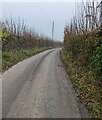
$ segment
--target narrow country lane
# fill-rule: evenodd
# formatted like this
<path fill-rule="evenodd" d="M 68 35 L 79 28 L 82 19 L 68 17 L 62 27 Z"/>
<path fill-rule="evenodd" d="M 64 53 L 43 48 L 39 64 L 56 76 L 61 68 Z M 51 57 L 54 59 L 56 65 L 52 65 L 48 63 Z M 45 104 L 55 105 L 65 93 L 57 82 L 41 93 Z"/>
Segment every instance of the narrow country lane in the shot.
<path fill-rule="evenodd" d="M 72 86 L 69 79 L 68 78 L 60 60 L 60 55 L 59 57 L 60 49 L 58 48 L 54 49 L 53 49 L 45 51 L 27 59 L 21 62 L 20 62 L 11 68 L 7 71 L 3 73 L 2 90 L 3 99 L 2 100 L 3 104 L 2 115 L 3 113 L 3 118 L 7 117 L 8 118 L 80 118 L 81 116 L 78 103 L 77 102 Z"/>

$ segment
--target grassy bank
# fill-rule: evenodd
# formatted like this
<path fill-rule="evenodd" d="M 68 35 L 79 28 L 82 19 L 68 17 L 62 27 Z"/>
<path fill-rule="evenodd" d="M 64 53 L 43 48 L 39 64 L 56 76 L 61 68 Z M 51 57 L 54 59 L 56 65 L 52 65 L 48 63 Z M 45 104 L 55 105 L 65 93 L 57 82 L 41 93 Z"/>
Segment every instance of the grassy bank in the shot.
<path fill-rule="evenodd" d="M 0 53 L 2 57 L 0 60 L 2 61 L 2 65 L 0 61 L 0 67 L 1 67 L 3 71 L 7 69 L 18 62 L 25 59 L 26 58 L 36 54 L 43 51 L 51 48 L 58 47 L 62 46 L 62 43 L 56 40 L 53 40 L 47 36 L 46 36 L 42 34 L 37 33 L 35 29 L 29 28 L 26 24 L 22 18 L 15 19 L 11 17 L 12 18 L 8 18 L 1 20 L 0 21 L 0 48 L 3 50 Z"/>
<path fill-rule="evenodd" d="M 77 60 L 75 59 L 73 60 L 71 56 L 70 52 L 66 52 L 66 50 L 64 49 L 62 49 L 61 54 L 61 58 L 64 64 L 69 77 L 73 84 L 73 86 L 75 89 L 80 99 L 80 101 L 84 103 L 87 108 L 89 112 L 91 117 L 98 117 L 98 118 L 102 117 L 102 102 L 101 95 L 102 91 L 101 87 L 102 87 L 98 82 L 98 79 L 102 79 L 101 78 L 97 76 L 95 72 L 91 69 L 90 65 L 86 67 L 87 66 L 82 66 L 78 64 L 77 65 Z"/>
<path fill-rule="evenodd" d="M 2 67 L 3 71 L 9 68 L 13 65 L 19 62 L 20 61 L 21 61 L 36 54 L 40 52 L 44 51 L 48 49 L 51 49 L 46 47 L 41 48 L 35 47 L 37 48 L 25 49 L 13 50 L 2 52 Z"/>

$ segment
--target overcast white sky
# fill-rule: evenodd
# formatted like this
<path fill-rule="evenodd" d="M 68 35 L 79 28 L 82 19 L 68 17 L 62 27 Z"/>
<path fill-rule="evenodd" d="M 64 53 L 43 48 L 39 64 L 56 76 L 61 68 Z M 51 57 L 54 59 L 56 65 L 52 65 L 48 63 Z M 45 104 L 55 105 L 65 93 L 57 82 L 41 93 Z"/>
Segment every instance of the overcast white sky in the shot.
<path fill-rule="evenodd" d="M 28 26 L 35 29 L 38 33 L 44 33 L 42 34 L 49 36 L 47 37 L 51 37 L 51 33 L 52 21 L 56 22 L 55 23 L 54 38 L 54 39 L 59 40 L 63 40 L 63 34 L 64 28 L 66 24 L 67 23 L 68 23 L 73 16 L 73 13 L 75 8 L 75 0 L 74 1 L 74 2 L 35 2 L 6 2 L 2 3 L 2 17 L 5 18 L 5 17 L 10 18 L 11 15 L 13 18 L 17 18 L 18 16 L 25 20 L 27 25 Z"/>
<path fill-rule="evenodd" d="M 54 21 L 55 25 L 54 35 L 54 39 L 59 40 L 63 40 L 63 34 L 64 28 L 66 24 L 71 18 L 73 16 L 73 12 L 75 3 L 73 2 L 41 2 L 37 3 L 33 2 L 6 2 L 2 4 L 2 17 L 5 18 L 5 17 L 10 18 L 11 15 L 13 18 L 17 18 L 18 16 L 25 20 L 27 25 L 28 26 L 35 29 L 38 32 L 48 36 L 49 37 L 51 37 L 51 33 L 52 21 Z"/>

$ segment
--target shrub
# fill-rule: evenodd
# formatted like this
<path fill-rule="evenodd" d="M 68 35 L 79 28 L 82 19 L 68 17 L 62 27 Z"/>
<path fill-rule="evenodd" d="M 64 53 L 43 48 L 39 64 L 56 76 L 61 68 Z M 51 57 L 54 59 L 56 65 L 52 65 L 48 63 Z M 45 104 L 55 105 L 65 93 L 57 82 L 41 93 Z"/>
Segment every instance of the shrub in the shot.
<path fill-rule="evenodd" d="M 102 44 L 98 47 L 97 47 L 93 55 L 92 61 L 95 69 L 99 75 L 102 75 Z"/>

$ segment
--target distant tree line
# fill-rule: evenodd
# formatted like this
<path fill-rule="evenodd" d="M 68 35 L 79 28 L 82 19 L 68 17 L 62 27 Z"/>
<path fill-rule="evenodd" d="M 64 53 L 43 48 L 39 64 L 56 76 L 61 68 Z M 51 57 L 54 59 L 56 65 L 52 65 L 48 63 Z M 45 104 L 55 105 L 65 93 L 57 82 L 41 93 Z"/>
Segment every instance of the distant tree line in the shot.
<path fill-rule="evenodd" d="M 42 47 L 59 47 L 63 44 L 61 42 L 57 41 L 52 41 L 52 39 L 43 35 L 39 35 L 37 32 L 32 29 L 29 29 L 25 23 L 24 20 L 23 21 L 20 17 L 16 20 L 12 18 L 8 19 L 6 19 L 6 20 L 2 22 L 1 20 L 0 24 L 0 28 L 1 34 L 0 36 L 2 40 L 2 49 L 3 51 L 8 50 L 12 50 L 22 48 L 24 49 L 25 48 Z"/>

